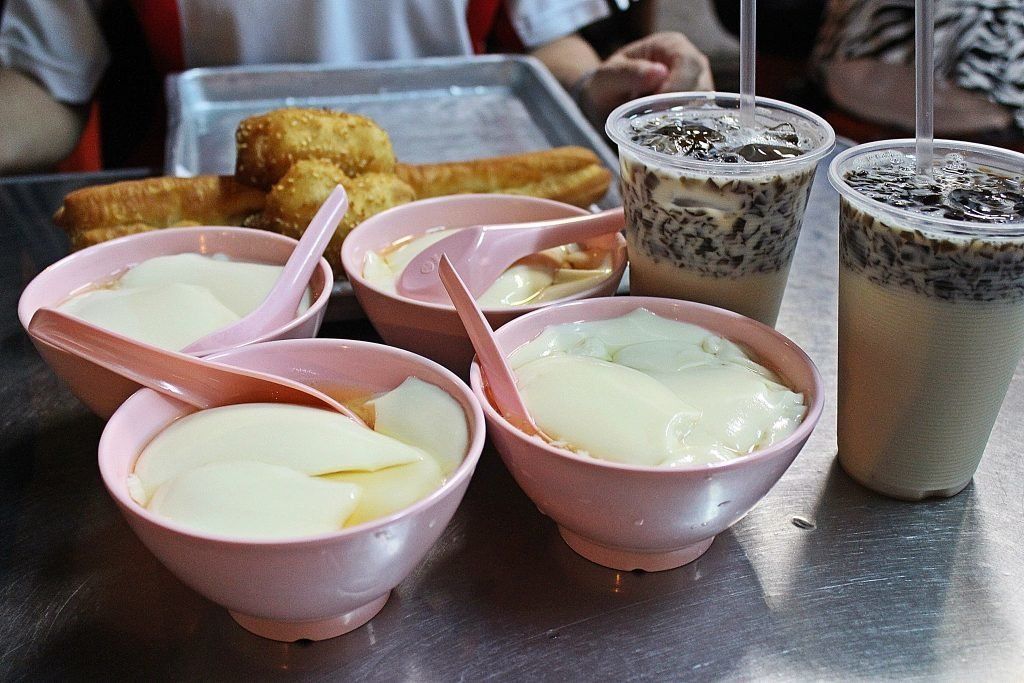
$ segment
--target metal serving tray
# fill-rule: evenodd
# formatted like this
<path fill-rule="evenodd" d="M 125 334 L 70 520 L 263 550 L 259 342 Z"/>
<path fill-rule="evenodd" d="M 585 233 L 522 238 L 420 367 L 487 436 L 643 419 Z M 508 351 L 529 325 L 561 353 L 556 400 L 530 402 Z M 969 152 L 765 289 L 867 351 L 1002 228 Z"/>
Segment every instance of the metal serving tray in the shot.
<path fill-rule="evenodd" d="M 193 69 L 169 78 L 166 84 L 169 120 L 165 168 L 167 175 L 232 174 L 235 168 L 235 129 L 243 118 L 286 106 L 323 107 L 367 115 L 388 132 L 398 159 L 408 163 L 455 161 L 573 145 L 591 148 L 617 177 L 617 157 L 550 73 L 535 59 L 523 56 L 492 55 L 476 57 L 451 57 L 368 63 L 345 67 L 310 65 L 276 65 Z M 362 317 L 347 281 L 338 281 L 328 318 Z M 608 208 L 621 205 L 617 181 L 613 183 L 599 207 Z"/>
<path fill-rule="evenodd" d="M 348 67 L 305 65 L 256 66 L 194 69 L 167 79 L 169 122 L 165 171 L 170 175 L 229 174 L 234 170 L 235 152 L 234 131 L 242 118 L 287 106 L 325 107 L 369 116 L 388 132 L 399 160 L 410 163 L 452 161 L 537 150 L 564 145 L 578 145 L 593 149 L 611 170 L 617 171 L 617 158 L 553 77 L 536 59 L 522 56 L 493 55 L 366 63 Z M 619 203 L 617 187 L 613 187 L 601 205 L 615 206 Z"/>

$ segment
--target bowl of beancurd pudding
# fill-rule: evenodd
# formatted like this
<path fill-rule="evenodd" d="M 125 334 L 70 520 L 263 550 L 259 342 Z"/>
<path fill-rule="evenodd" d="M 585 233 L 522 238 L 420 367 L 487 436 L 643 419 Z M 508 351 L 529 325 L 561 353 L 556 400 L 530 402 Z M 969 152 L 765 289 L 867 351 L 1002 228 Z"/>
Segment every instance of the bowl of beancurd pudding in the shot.
<path fill-rule="evenodd" d="M 480 405 L 468 387 L 446 368 L 409 352 L 368 342 L 330 339 L 303 339 L 259 343 L 212 355 L 214 361 L 283 376 L 314 386 L 349 406 L 366 422 L 365 426 L 331 410 L 276 403 L 246 403 L 199 410 L 145 388 L 133 395 L 112 415 L 100 439 L 98 458 L 103 483 L 140 541 L 182 582 L 227 610 L 239 625 L 258 635 L 279 641 L 320 640 L 344 634 L 363 625 L 383 608 L 391 591 L 417 567 L 444 530 L 461 501 L 480 456 L 486 431 Z M 131 586 L 125 588 L 125 600 L 133 600 Z"/>
<path fill-rule="evenodd" d="M 579 555 L 603 566 L 621 570 L 665 571 L 698 559 L 712 544 L 714 537 L 737 522 L 766 495 L 795 459 L 819 420 L 824 402 L 822 379 L 810 358 L 794 343 L 767 325 L 729 311 L 688 301 L 628 296 L 591 299 L 552 306 L 515 319 L 496 331 L 496 341 L 509 362 L 525 405 L 543 435 L 528 434 L 509 423 L 493 405 L 476 359 L 470 370 L 470 383 L 483 407 L 490 437 L 513 477 L 542 513 L 554 520 L 564 541 Z"/>
<path fill-rule="evenodd" d="M 429 245 L 456 230 L 471 226 L 546 220 L 587 214 L 584 209 L 551 200 L 516 195 L 470 194 L 425 199 L 389 209 L 364 221 L 346 237 L 340 257 L 357 299 L 375 329 L 387 343 L 424 355 L 465 377 L 474 352 L 451 302 L 435 303 L 417 300 L 397 293 L 395 283 L 409 261 Z M 525 313 L 559 302 L 614 294 L 622 278 L 627 262 L 624 237 L 617 233 L 580 244 L 566 245 L 521 259 L 510 267 L 477 301 L 493 329 Z"/>
<path fill-rule="evenodd" d="M 131 235 L 93 246 L 70 255 L 43 270 L 28 284 L 19 301 L 18 316 L 26 331 L 34 313 L 41 307 L 52 307 L 102 327 L 163 348 L 179 351 L 210 333 L 236 321 L 257 307 L 272 287 L 297 242 L 293 238 L 248 228 L 204 226 L 158 230 Z M 76 396 L 100 417 L 107 417 L 140 386 L 89 362 L 33 339 L 38 351 Z M 315 337 L 322 322 L 331 292 L 333 277 L 329 264 L 322 258 L 293 320 L 247 342 Z"/>

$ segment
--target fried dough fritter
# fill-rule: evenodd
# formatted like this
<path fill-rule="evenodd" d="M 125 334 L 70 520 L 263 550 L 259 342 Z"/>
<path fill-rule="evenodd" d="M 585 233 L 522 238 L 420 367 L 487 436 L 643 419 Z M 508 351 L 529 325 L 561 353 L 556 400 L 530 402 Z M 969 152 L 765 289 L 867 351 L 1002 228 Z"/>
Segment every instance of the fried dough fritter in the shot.
<path fill-rule="evenodd" d="M 601 200 L 606 194 L 612 178 L 611 173 L 601 165 L 591 165 L 559 175 L 550 176 L 529 184 L 498 190 L 505 193 L 526 195 L 554 200 L 587 209 L 593 204 Z"/>
<path fill-rule="evenodd" d="M 268 194 L 264 211 L 250 219 L 246 224 L 251 227 L 269 230 L 299 239 L 318 209 L 337 184 L 345 186 L 349 201 L 349 208 L 329 244 L 325 256 L 339 278 L 343 273 L 340 262 L 340 251 L 343 240 L 354 227 L 371 216 L 394 206 L 412 201 L 416 198 L 413 189 L 393 174 L 372 172 L 351 178 L 329 160 L 307 159 L 295 163 Z"/>
<path fill-rule="evenodd" d="M 240 123 L 236 132 L 237 154 L 235 175 L 242 182 L 267 191 L 284 176 L 295 162 L 306 159 L 318 159 L 329 160 L 351 177 L 370 172 L 390 173 L 394 170 L 395 158 L 387 133 L 371 120 L 354 114 L 317 109 L 286 108 L 247 118 Z"/>
<path fill-rule="evenodd" d="M 603 166 L 595 153 L 587 148 L 567 146 L 542 151 L 457 162 L 412 165 L 398 164 L 395 173 L 413 188 L 418 198 L 423 198 L 462 193 L 499 193 L 520 194 L 552 199 L 585 207 L 602 198 L 610 185 L 612 174 Z"/>
<path fill-rule="evenodd" d="M 68 194 L 53 220 L 68 233 L 75 250 L 118 237 L 168 227 L 191 225 L 244 225 L 299 237 L 334 185 L 341 184 L 348 190 L 350 207 L 330 244 L 326 255 L 340 277 L 339 250 L 345 235 L 363 220 L 383 210 L 419 198 L 466 193 L 506 193 L 542 197 L 585 207 L 603 197 L 613 177 L 593 151 L 577 146 L 465 161 L 415 165 L 397 164 L 388 134 L 371 120 L 357 115 L 318 109 L 285 108 L 245 119 L 236 130 L 237 151 L 236 176 L 160 177 L 89 187 Z"/>
<path fill-rule="evenodd" d="M 261 210 L 265 200 L 264 193 L 239 183 L 232 176 L 198 176 L 187 178 L 165 177 L 147 178 L 85 188 L 69 193 L 55 215 L 54 222 L 69 234 L 77 248 L 143 230 L 141 226 L 154 229 L 186 224 L 241 225 L 247 217 Z M 88 238 L 83 235 L 88 232 L 93 233 Z"/>

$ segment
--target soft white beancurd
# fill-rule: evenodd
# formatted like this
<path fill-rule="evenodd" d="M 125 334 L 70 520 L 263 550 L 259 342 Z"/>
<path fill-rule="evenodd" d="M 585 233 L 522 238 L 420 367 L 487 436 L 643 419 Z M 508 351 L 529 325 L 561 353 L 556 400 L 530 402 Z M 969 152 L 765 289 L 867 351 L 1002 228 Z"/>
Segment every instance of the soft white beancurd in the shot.
<path fill-rule="evenodd" d="M 60 310 L 102 327 L 163 348 L 179 350 L 212 332 L 235 322 L 255 309 L 265 298 L 283 270 L 281 266 L 233 261 L 221 256 L 211 257 L 193 253 L 186 253 L 151 258 L 133 267 L 113 282 L 70 298 L 59 306 Z M 307 289 L 297 313 L 304 312 L 310 306 L 311 294 Z"/>
<path fill-rule="evenodd" d="M 671 389 L 677 396 L 701 408 L 701 418 L 686 438 L 686 454 L 676 460 L 675 465 L 704 461 L 707 455 L 723 460 L 766 447 L 795 430 L 805 413 L 802 396 L 743 367 L 732 364 L 706 363 L 667 373 L 651 373 L 653 377 Z"/>
<path fill-rule="evenodd" d="M 184 253 L 151 258 L 132 268 L 120 278 L 120 284 L 125 287 L 163 286 L 171 282 L 194 285 L 214 292 L 218 300 L 240 317 L 255 309 L 263 300 L 283 270 L 283 266 L 230 260 L 223 255 L 207 256 L 195 253 Z M 300 305 L 300 311 L 308 307 L 310 294 L 307 290 L 305 299 Z"/>
<path fill-rule="evenodd" d="M 652 378 L 620 365 L 587 356 L 556 355 L 538 359 L 517 368 L 518 385 L 533 418 L 544 433 L 576 450 L 601 459 L 634 464 L 653 465 L 685 456 L 683 449 L 684 440 L 699 416 L 699 412 L 679 399 L 667 388 Z"/>
<path fill-rule="evenodd" d="M 340 472 L 324 476 L 323 479 L 351 483 L 360 489 L 360 501 L 344 525 L 351 526 L 391 514 L 408 506 L 425 497 L 441 486 L 444 480 L 444 475 L 437 461 L 429 457 L 425 457 L 420 460 L 407 464 L 390 467 L 373 472 Z"/>
<path fill-rule="evenodd" d="M 485 307 L 512 306 L 546 302 L 572 295 L 593 286 L 610 275 L 612 268 L 612 254 L 583 249 L 577 245 L 565 245 L 520 259 L 503 273 L 489 289 L 478 298 L 478 303 Z M 364 260 L 363 276 L 382 291 L 396 293 L 395 282 L 412 259 L 429 246 L 458 230 L 441 228 L 429 231 L 420 235 L 404 238 L 376 252 L 368 252 Z"/>
<path fill-rule="evenodd" d="M 356 507 L 360 492 L 359 487 L 352 484 L 309 476 L 288 467 L 249 461 L 227 461 L 210 463 L 182 473 L 157 490 L 148 506 L 151 511 L 199 531 L 250 538 L 277 538 L 330 532 L 340 528 Z"/>
<path fill-rule="evenodd" d="M 159 486 L 182 473 L 212 462 L 247 460 L 288 467 L 307 475 L 318 475 L 347 470 L 371 471 L 417 461 L 425 455 L 423 450 L 365 428 L 339 413 L 303 406 L 264 403 L 231 405 L 196 412 L 177 420 L 153 439 L 143 451 L 135 465 L 134 473 L 148 499 Z"/>
<path fill-rule="evenodd" d="M 435 457 L 445 476 L 458 468 L 468 448 L 469 436 L 465 415 L 461 406 L 440 388 L 411 376 L 395 389 L 368 403 L 374 409 L 374 430 L 408 444 L 414 444 Z"/>
<path fill-rule="evenodd" d="M 610 319 L 550 326 L 533 340 L 515 349 L 508 359 L 515 366 L 541 356 L 553 353 L 569 353 L 599 357 L 610 361 L 626 347 L 647 342 L 664 341 L 686 344 L 716 355 L 723 359 L 751 366 L 755 365 L 738 346 L 701 327 L 660 317 L 643 308 L 639 308 L 626 315 Z"/>
<path fill-rule="evenodd" d="M 66 302 L 60 306 L 59 310 L 103 328 L 113 331 L 133 339 L 169 350 L 180 350 L 209 333 L 237 321 L 238 317 L 208 290 L 192 285 L 173 283 L 165 285 L 133 289 L 114 288 L 94 290 Z M 188 311 L 188 315 L 174 314 L 181 311 Z"/>
<path fill-rule="evenodd" d="M 566 442 L 569 448 L 603 459 L 636 464 L 674 466 L 725 461 L 768 446 L 793 433 L 806 413 L 802 395 L 789 389 L 770 371 L 749 358 L 739 346 L 701 327 L 661 318 L 642 308 L 628 314 L 614 319 L 551 326 L 509 355 L 527 406 L 538 425 L 551 436 Z"/>
<path fill-rule="evenodd" d="M 240 404 L 201 411 L 179 418 L 155 437 L 142 452 L 127 482 L 130 497 L 151 511 L 200 531 L 251 538 L 282 538 L 338 530 L 397 512 L 434 492 L 461 463 L 469 447 L 469 426 L 459 402 L 440 388 L 411 376 L 396 388 L 368 402 L 372 431 L 335 412 L 308 407 L 282 404 Z"/>
<path fill-rule="evenodd" d="M 350 526 L 388 515 L 402 509 L 423 498 L 441 486 L 446 476 L 451 474 L 463 460 L 469 444 L 469 432 L 464 412 L 458 402 L 438 387 L 411 376 L 398 387 L 369 402 L 374 414 L 373 422 L 375 431 L 408 444 L 414 444 L 431 456 L 406 464 L 389 467 L 371 472 L 339 472 L 325 477 L 358 485 L 361 490 L 360 502 L 345 525 Z"/>

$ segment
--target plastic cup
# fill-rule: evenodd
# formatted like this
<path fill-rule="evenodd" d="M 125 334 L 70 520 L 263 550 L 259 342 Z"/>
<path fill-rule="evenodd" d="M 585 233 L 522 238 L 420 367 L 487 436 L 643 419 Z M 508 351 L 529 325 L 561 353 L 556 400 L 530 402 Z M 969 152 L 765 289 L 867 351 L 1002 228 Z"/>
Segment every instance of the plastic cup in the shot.
<path fill-rule="evenodd" d="M 840 194 L 839 367 L 838 440 L 840 464 L 854 479 L 877 492 L 907 500 L 952 496 L 966 487 L 978 466 L 1008 386 L 1024 348 L 1024 223 L 997 224 L 933 217 L 883 204 L 853 189 L 844 178 L 849 171 L 865 163 L 867 155 L 893 150 L 913 155 L 914 139 L 883 141 L 857 146 L 835 157 L 828 176 Z M 935 158 L 941 160 L 951 153 L 961 154 L 970 165 L 980 165 L 1010 177 L 1024 174 L 1024 155 L 983 145 L 936 139 Z"/>
<path fill-rule="evenodd" d="M 733 163 L 704 161 L 654 151 L 631 140 L 631 118 L 669 110 L 720 109 L 738 117 L 740 95 L 728 93 L 691 92 L 649 96 L 627 103 L 612 112 L 605 127 L 609 137 L 618 144 L 626 222 L 631 294 L 692 300 L 732 310 L 772 326 L 776 321 L 817 163 L 834 148 L 835 132 L 822 118 L 801 108 L 768 98 L 756 98 L 755 120 L 766 128 L 787 122 L 797 127 L 812 144 L 801 156 L 774 161 Z"/>

